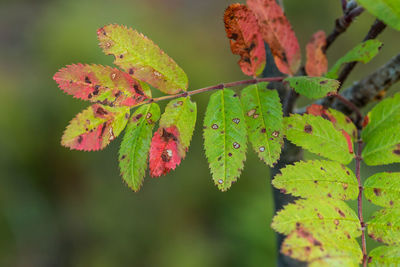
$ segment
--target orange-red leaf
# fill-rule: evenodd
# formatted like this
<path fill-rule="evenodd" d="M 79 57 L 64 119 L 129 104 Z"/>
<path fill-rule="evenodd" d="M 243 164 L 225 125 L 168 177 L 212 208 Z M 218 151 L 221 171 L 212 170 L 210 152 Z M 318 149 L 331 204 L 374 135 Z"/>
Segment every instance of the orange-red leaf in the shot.
<path fill-rule="evenodd" d="M 158 177 L 167 173 L 171 170 L 175 169 L 180 163 L 182 158 L 178 151 L 179 133 L 175 125 L 167 128 L 159 128 L 154 134 L 151 144 L 149 159 L 150 175 L 154 177 Z"/>
<path fill-rule="evenodd" d="M 275 62 L 279 70 L 283 73 L 292 75 L 295 74 L 300 66 L 301 54 L 299 44 L 295 34 L 281 7 L 276 2 L 276 0 L 247 0 L 247 4 L 250 10 L 253 11 L 258 21 L 261 31 L 263 37 L 270 47 L 275 60 Z"/>
<path fill-rule="evenodd" d="M 231 50 L 233 54 L 240 55 L 241 58 L 238 63 L 244 74 L 251 76 L 258 76 L 264 70 L 266 59 L 264 42 L 260 32 L 257 20 L 253 13 L 244 5 L 240 4 L 231 4 L 226 10 L 224 16 L 225 29 L 230 42 Z"/>
<path fill-rule="evenodd" d="M 114 68 L 98 65 L 89 65 L 78 64 L 67 66 L 55 74 L 53 78 L 59 85 L 60 89 L 69 94 L 81 99 L 110 106 L 133 106 L 138 104 L 149 98 L 144 91 L 141 83 L 130 76 L 129 74 Z"/>
<path fill-rule="evenodd" d="M 328 62 L 325 54 L 323 49 L 326 44 L 326 35 L 324 31 L 319 31 L 314 34 L 309 42 L 306 47 L 306 53 L 307 59 L 305 68 L 308 75 L 311 76 L 318 77 L 323 76 L 323 74 L 327 72 Z"/>
<path fill-rule="evenodd" d="M 326 109 L 321 105 L 315 104 L 311 104 L 313 105 L 308 106 L 306 110 L 308 115 L 309 114 L 316 116 L 320 116 L 332 122 L 332 123 L 336 123 L 336 119 L 331 115 L 327 109 Z"/>

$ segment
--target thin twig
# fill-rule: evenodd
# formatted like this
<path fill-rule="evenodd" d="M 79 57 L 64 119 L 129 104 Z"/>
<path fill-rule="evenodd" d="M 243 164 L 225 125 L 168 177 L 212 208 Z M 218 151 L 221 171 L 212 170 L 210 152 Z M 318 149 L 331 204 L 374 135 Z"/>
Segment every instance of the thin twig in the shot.
<path fill-rule="evenodd" d="M 359 108 L 353 103 L 341 95 L 339 94 L 332 94 L 332 96 L 333 96 L 345 105 L 357 115 L 357 119 L 355 123 L 357 127 L 357 128 L 361 128 L 361 124 L 363 119 L 363 116 Z"/>
<path fill-rule="evenodd" d="M 363 40 L 363 42 L 364 42 L 368 40 L 374 39 L 386 28 L 386 24 L 385 24 L 379 20 L 376 20 Z M 351 62 L 346 64 L 339 76 L 338 80 L 339 80 L 342 85 L 357 64 L 359 62 L 355 61 L 355 62 Z M 338 91 L 341 89 L 340 87 Z"/>
<path fill-rule="evenodd" d="M 362 233 L 361 237 L 362 241 L 363 263 L 363 266 L 365 267 L 367 263 L 367 252 L 365 234 L 365 225 L 362 212 L 363 212 L 362 198 L 363 192 L 363 188 L 361 180 L 360 171 L 362 157 L 361 156 L 362 152 L 363 142 L 360 138 L 361 134 L 361 130 L 358 130 L 358 137 L 359 139 L 357 143 L 357 150 L 355 160 L 356 158 L 356 168 L 355 170 L 359 188 L 358 203 L 357 201 L 358 207 L 358 217 L 360 221 L 361 229 Z"/>
<path fill-rule="evenodd" d="M 245 80 L 219 84 L 187 92 L 185 92 L 177 94 L 164 96 L 150 99 L 140 104 L 145 104 L 167 100 L 173 99 L 181 97 L 185 97 L 193 95 L 210 91 L 233 87 L 242 85 L 255 84 L 262 82 L 280 82 L 286 77 L 270 77 L 266 78 L 258 78 Z"/>
<path fill-rule="evenodd" d="M 327 50 L 338 37 L 339 36 L 347 30 L 347 29 L 355 19 L 358 16 L 362 13 L 363 13 L 364 9 L 361 7 L 357 6 L 346 14 L 340 18 L 335 21 L 335 26 L 333 30 L 328 36 L 326 40 L 326 44 L 323 50 L 324 50 L 325 54 Z"/>

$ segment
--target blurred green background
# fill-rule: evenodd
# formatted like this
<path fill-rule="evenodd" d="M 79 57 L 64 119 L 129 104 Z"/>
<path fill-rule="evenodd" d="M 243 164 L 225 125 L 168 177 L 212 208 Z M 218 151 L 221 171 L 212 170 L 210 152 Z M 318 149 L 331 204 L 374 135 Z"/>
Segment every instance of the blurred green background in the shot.
<path fill-rule="evenodd" d="M 198 104 L 199 116 L 190 150 L 180 167 L 165 177 L 154 179 L 147 177 L 140 193 L 133 193 L 122 181 L 119 175 L 117 156 L 120 138 L 101 152 L 77 152 L 61 147 L 60 140 L 63 130 L 71 119 L 88 104 L 65 95 L 51 78 L 58 69 L 68 64 L 81 62 L 112 65 L 113 57 L 104 55 L 97 45 L 96 29 L 108 23 L 124 24 L 144 33 L 176 60 L 187 73 L 190 81 L 190 90 L 218 83 L 244 79 L 236 63 L 238 57 L 231 55 L 222 20 L 224 9 L 234 1 L 212 0 L 68 0 L 2 0 L 0 4 L 0 262 L 0 266 L 174 266 L 271 266 L 275 264 L 275 235 L 269 226 L 273 213 L 272 193 L 268 169 L 250 150 L 242 176 L 229 192 L 222 193 L 213 185 L 202 146 L 201 125 L 209 94 L 194 96 Z M 286 0 L 285 8 L 303 48 L 314 32 L 321 29 L 330 32 L 335 18 L 341 16 L 340 1 L 332 0 L 328 1 L 310 0 L 304 1 Z M 329 51 L 330 63 L 360 41 L 374 19 L 368 14 L 363 14 L 345 35 L 341 36 Z M 398 52 L 398 34 L 388 28 L 380 38 L 385 44 L 381 54 L 368 65 L 359 65 L 347 84 L 365 75 L 384 63 Z M 367 175 L 378 170 L 364 167 L 362 172 Z M 391 170 L 399 170 L 398 165 L 392 165 Z M 369 239 L 369 247 L 377 245 Z M 368 206 L 368 215 L 374 209 Z"/>

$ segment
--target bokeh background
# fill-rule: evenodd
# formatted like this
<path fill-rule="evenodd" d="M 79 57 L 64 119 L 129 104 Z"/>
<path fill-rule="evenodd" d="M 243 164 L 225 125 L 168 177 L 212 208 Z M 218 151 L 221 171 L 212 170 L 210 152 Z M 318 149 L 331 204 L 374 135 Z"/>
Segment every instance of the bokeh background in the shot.
<path fill-rule="evenodd" d="M 52 77 L 58 69 L 68 64 L 81 62 L 112 65 L 113 57 L 104 55 L 97 45 L 96 29 L 108 23 L 125 24 L 144 33 L 175 59 L 188 75 L 191 89 L 245 78 L 236 63 L 238 57 L 231 55 L 222 20 L 224 9 L 234 1 L 212 0 L 1 0 L 0 5 L 0 266 L 160 266 L 164 267 L 187 266 L 274 266 L 276 250 L 275 235 L 269 226 L 273 215 L 272 193 L 268 168 L 250 150 L 241 179 L 228 192 L 222 193 L 213 185 L 202 146 L 201 126 L 209 94 L 195 96 L 199 113 L 196 129 L 189 152 L 179 168 L 165 177 L 154 179 L 147 177 L 141 191 L 135 194 L 123 183 L 119 175 L 117 155 L 121 137 L 101 152 L 77 152 L 61 147 L 60 140 L 63 130 L 71 119 L 88 104 L 66 95 L 59 90 Z M 333 27 L 335 18 L 341 16 L 340 1 L 286 0 L 285 9 L 303 48 L 314 32 L 321 29 L 329 33 Z M 362 40 L 374 18 L 365 12 L 354 24 L 329 50 L 330 63 Z M 380 55 L 368 65 L 359 64 L 347 84 L 366 75 L 398 53 L 398 33 L 388 29 L 378 38 L 386 43 Z M 363 166 L 363 174 L 367 175 L 378 170 Z M 399 170 L 399 165 L 391 165 L 391 170 Z M 367 213 L 371 213 L 374 208 L 368 206 Z M 369 247 L 377 245 L 369 239 Z M 400 89 L 398 84 L 391 92 Z"/>

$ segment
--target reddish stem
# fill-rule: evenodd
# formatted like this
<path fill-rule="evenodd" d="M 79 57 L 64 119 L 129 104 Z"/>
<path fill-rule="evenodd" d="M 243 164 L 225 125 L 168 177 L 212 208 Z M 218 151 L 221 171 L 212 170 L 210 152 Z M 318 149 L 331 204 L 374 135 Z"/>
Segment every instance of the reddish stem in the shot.
<path fill-rule="evenodd" d="M 242 85 L 255 84 L 262 82 L 281 82 L 286 77 L 270 77 L 268 78 L 257 78 L 246 80 L 224 83 L 203 88 L 187 92 L 185 92 L 173 95 L 169 95 L 151 99 L 142 103 L 142 104 L 146 104 L 154 102 L 158 102 L 166 100 L 189 96 L 193 95 L 210 91 L 233 87 Z"/>
<path fill-rule="evenodd" d="M 355 160 L 356 158 L 356 168 L 355 170 L 358 183 L 359 187 L 358 204 L 358 219 L 359 217 L 362 232 L 361 239 L 362 243 L 363 261 L 363 266 L 365 267 L 367 264 L 367 251 L 366 247 L 365 230 L 365 225 L 362 212 L 363 207 L 362 202 L 363 188 L 361 180 L 360 170 L 362 158 L 361 156 L 362 152 L 363 142 L 360 137 L 361 137 L 361 132 L 362 131 L 358 130 L 358 138 L 359 138 L 357 142 L 357 150 Z"/>

